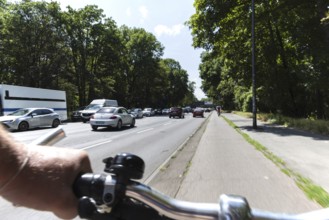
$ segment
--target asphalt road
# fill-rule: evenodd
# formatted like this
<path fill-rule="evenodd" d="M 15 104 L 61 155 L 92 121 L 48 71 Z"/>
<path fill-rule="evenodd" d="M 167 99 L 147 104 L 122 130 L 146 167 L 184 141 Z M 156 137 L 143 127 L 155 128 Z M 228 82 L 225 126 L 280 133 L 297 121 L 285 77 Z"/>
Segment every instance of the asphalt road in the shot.
<path fill-rule="evenodd" d="M 308 198 L 301 189 L 299 189 L 293 179 L 287 175 L 269 159 L 251 145 L 221 117 L 216 114 L 212 114 L 206 124 L 194 135 L 202 138 L 193 138 L 175 155 L 174 159 L 170 160 L 152 180 L 149 185 L 170 196 L 181 200 L 195 202 L 218 203 L 219 196 L 223 194 L 231 194 L 243 196 L 247 199 L 251 207 L 253 208 L 281 213 L 302 213 L 321 209 L 321 206 Z M 231 119 L 240 127 L 239 123 L 247 121 L 243 118 L 228 114 L 222 114 Z M 276 138 L 277 142 L 272 142 L 276 145 L 281 146 L 286 138 Z M 260 132 L 257 134 L 263 138 L 267 137 L 268 133 Z M 291 158 L 296 155 L 287 151 Z M 293 145 L 296 143 L 291 141 L 290 144 Z M 258 139 L 254 134 L 253 138 Z M 313 152 L 318 152 L 315 148 Z M 316 173 L 315 169 L 312 173 Z"/>
<path fill-rule="evenodd" d="M 82 149 L 86 150 L 90 156 L 93 169 L 95 173 L 99 173 L 103 172 L 104 166 L 102 162 L 103 158 L 109 156 L 114 156 L 118 153 L 123 152 L 133 153 L 143 158 L 146 165 L 143 181 L 147 178 L 176 151 L 179 146 L 196 131 L 206 118 L 194 118 L 188 113 L 184 119 L 169 119 L 169 117 L 149 117 L 136 120 L 136 126 L 133 128 L 126 127 L 120 131 L 113 129 L 103 129 L 101 128 L 96 131 L 92 131 L 89 123 L 76 122 L 62 125 L 67 137 L 55 144 L 55 146 Z M 4 200 L 0 200 L 0 207 L 1 219 L 5 220 L 29 218 L 29 220 L 40 219 L 56 219 L 52 214 L 31 210 L 20 207 L 14 207 Z M 45 128 L 47 129 L 39 129 L 23 132 L 12 132 L 11 134 L 16 140 L 29 144 L 37 138 L 53 129 Z"/>
<path fill-rule="evenodd" d="M 68 137 L 56 144 L 57 146 L 84 149 L 88 151 L 92 161 L 92 165 L 95 172 L 102 172 L 103 168 L 102 159 L 106 156 L 113 156 L 119 152 L 130 152 L 141 156 L 146 162 L 144 181 L 156 171 L 165 160 L 169 161 L 169 165 L 164 166 L 166 171 L 161 170 L 151 182 L 145 181 L 170 196 L 186 200 L 214 202 L 221 193 L 234 192 L 232 193 L 246 196 L 252 207 L 273 211 L 296 213 L 320 208 L 317 204 L 309 205 L 310 200 L 306 201 L 305 206 L 301 204 L 306 198 L 293 182 L 267 159 L 261 155 L 251 146 L 245 146 L 246 142 L 230 127 L 221 119 L 216 117 L 217 123 L 204 123 L 205 119 L 188 116 L 184 119 L 170 119 L 166 117 L 153 117 L 137 120 L 136 127 L 132 129 L 128 128 L 121 131 L 101 129 L 97 131 L 91 131 L 90 124 L 76 123 L 71 123 L 63 125 Z M 322 158 L 325 154 L 316 147 L 314 141 L 322 145 L 321 149 L 325 151 L 328 139 L 288 129 L 262 125 L 258 132 L 252 131 L 249 120 L 233 115 L 225 115 L 241 129 L 254 139 L 260 142 L 277 155 L 284 159 L 291 168 L 305 175 L 307 172 L 302 165 L 311 163 L 317 166 L 326 164 Z M 56 219 L 52 214 L 33 211 L 22 208 L 13 208 L 10 204 L 0 202 L 1 219 L 19 219 L 23 218 L 38 219 Z M 42 134 L 48 132 L 50 129 L 40 129 L 32 131 L 11 133 L 15 138 L 24 142 L 29 143 Z M 188 137 L 190 139 L 172 160 L 167 160 Z M 318 152 L 322 160 L 312 160 L 311 152 Z M 297 157 L 301 154 L 300 150 L 307 153 L 297 161 L 289 160 Z M 326 180 L 327 174 L 313 176 L 321 180 Z M 209 131 L 213 127 L 212 131 L 222 131 L 220 135 Z M 188 169 L 187 179 L 183 177 L 187 167 Z M 219 174 L 219 170 L 225 172 L 218 175 L 212 175 L 215 173 Z M 283 142 L 283 138 L 294 142 Z M 245 154 L 241 154 L 242 150 L 248 150 Z M 200 176 L 208 172 L 208 176 Z M 320 171 L 329 169 L 314 169 Z M 300 166 L 293 166 L 295 162 Z M 209 188 L 216 189 L 209 192 Z M 227 148 L 221 148 L 217 146 L 224 146 Z M 216 155 L 222 156 L 221 160 Z M 226 169 L 218 169 L 223 166 Z M 289 146 L 295 148 L 290 150 Z M 214 146 L 211 151 L 210 146 Z M 227 151 L 232 151 L 229 155 Z M 196 149 L 199 153 L 195 154 Z M 275 143 L 275 146 L 269 145 Z"/>

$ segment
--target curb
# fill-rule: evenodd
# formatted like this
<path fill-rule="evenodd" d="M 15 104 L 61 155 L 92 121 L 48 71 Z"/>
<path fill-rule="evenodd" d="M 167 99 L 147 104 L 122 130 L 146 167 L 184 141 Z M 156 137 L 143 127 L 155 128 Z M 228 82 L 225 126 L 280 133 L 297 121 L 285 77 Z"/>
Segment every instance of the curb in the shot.
<path fill-rule="evenodd" d="M 212 111 L 197 129 L 191 134 L 168 158 L 154 171 L 153 170 L 152 174 L 143 181 L 144 184 L 149 185 L 149 184 L 152 180 L 156 178 L 162 168 L 166 166 L 172 158 L 180 152 L 189 142 L 194 136 L 204 128 L 205 128 L 209 121 L 209 118 L 212 113 Z M 198 144 L 199 142 L 201 140 L 198 140 Z"/>

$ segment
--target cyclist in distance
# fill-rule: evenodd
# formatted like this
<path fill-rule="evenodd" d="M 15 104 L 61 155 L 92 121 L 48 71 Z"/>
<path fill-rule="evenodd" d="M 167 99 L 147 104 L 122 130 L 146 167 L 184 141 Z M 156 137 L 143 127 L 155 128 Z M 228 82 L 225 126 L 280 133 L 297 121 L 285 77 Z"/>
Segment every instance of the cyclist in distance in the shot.
<path fill-rule="evenodd" d="M 216 106 L 216 110 L 219 117 L 220 116 L 221 110 L 221 106 Z"/>
<path fill-rule="evenodd" d="M 70 149 L 44 146 L 29 146 L 16 142 L 0 125 L 0 196 L 11 202 L 16 206 L 22 206 L 43 211 L 50 211 L 59 217 L 65 219 L 74 218 L 77 214 L 78 200 L 74 194 L 72 188 L 73 183 L 78 174 L 92 172 L 89 158 L 86 152 L 81 150 Z"/>

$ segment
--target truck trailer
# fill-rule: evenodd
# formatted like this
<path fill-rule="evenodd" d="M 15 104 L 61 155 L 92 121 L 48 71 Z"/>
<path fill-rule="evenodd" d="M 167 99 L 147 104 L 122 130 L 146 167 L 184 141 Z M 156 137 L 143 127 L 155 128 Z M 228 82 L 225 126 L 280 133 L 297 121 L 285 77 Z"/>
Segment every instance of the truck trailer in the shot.
<path fill-rule="evenodd" d="M 63 121 L 67 120 L 67 112 L 66 91 L 37 88 L 11 85 L 0 84 L 0 115 L 3 116 L 22 108 L 39 108 L 43 107 L 52 109 L 60 115 L 60 119 Z"/>

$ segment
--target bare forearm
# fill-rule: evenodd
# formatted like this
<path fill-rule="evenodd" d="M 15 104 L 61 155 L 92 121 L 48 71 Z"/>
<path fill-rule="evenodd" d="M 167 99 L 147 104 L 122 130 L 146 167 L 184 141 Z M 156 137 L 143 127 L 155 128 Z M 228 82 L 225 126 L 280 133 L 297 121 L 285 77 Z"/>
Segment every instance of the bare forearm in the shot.
<path fill-rule="evenodd" d="M 51 211 L 61 218 L 72 218 L 76 216 L 77 212 L 77 199 L 72 190 L 72 186 L 75 179 L 80 173 L 91 172 L 91 167 L 88 155 L 85 151 L 70 149 L 42 146 L 27 146 L 16 142 L 11 138 L 7 132 L 0 128 L 0 196 L 15 204 L 35 209 L 47 211 Z"/>
<path fill-rule="evenodd" d="M 1 195 L 1 190 L 4 185 L 15 175 L 27 156 L 27 151 L 26 147 L 21 144 L 16 143 L 10 136 L 7 131 L 5 131 L 0 125 L 0 193 Z"/>

